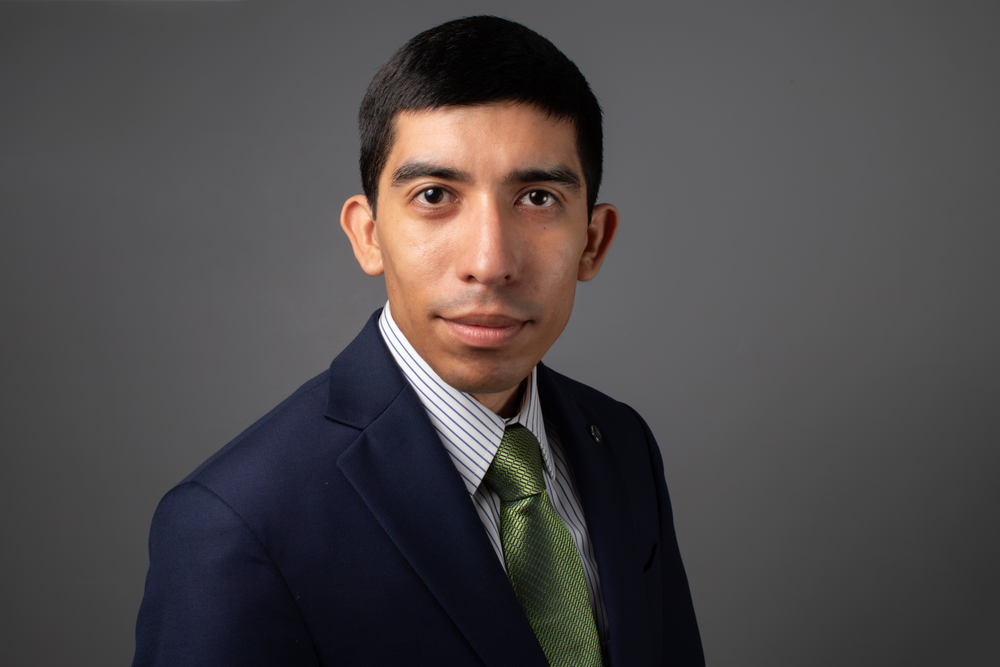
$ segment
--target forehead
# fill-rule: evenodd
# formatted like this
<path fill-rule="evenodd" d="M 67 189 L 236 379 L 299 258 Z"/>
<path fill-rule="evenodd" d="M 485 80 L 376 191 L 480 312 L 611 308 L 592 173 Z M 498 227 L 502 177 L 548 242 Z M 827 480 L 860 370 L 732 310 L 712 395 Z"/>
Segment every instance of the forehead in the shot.
<path fill-rule="evenodd" d="M 506 174 L 512 169 L 564 165 L 580 174 L 581 168 L 576 143 L 575 126 L 571 121 L 552 117 L 533 106 L 507 102 L 469 106 L 450 106 L 427 110 L 401 112 L 395 119 L 393 143 L 382 178 L 391 173 L 402 163 L 414 160 L 458 168 L 487 177 L 492 174 Z"/>

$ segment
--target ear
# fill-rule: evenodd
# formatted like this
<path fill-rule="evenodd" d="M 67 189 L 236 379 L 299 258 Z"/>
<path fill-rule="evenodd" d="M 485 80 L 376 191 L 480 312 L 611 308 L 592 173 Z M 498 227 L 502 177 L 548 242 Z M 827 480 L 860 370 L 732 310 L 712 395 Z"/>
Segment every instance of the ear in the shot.
<path fill-rule="evenodd" d="M 340 224 L 350 241 L 356 258 L 361 267 L 368 275 L 375 276 L 381 275 L 384 271 L 380 247 L 374 219 L 366 197 L 362 195 L 356 195 L 346 200 L 341 213 Z"/>
<path fill-rule="evenodd" d="M 617 209 L 612 204 L 598 204 L 594 208 L 590 224 L 587 229 L 587 243 L 580 261 L 578 273 L 578 281 L 588 281 L 596 276 L 613 241 L 617 231 L 619 218 Z"/>

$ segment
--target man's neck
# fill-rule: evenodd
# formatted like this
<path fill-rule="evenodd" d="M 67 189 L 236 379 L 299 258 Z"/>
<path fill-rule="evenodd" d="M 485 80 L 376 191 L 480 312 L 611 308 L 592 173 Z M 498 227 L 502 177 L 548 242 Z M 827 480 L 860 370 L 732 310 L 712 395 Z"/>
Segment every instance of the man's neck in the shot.
<path fill-rule="evenodd" d="M 502 392 L 482 394 L 471 394 L 476 400 L 502 418 L 507 419 L 514 416 L 519 412 L 522 401 L 523 390 L 526 385 L 527 377 L 522 382 L 510 389 Z"/>

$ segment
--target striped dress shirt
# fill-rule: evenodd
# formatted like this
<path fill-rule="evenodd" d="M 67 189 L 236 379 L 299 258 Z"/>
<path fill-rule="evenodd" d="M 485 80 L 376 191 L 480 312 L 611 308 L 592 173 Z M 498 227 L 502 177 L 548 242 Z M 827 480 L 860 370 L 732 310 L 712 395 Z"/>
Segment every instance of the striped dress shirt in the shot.
<path fill-rule="evenodd" d="M 422 403 L 430 420 L 463 481 L 499 560 L 506 570 L 500 536 L 500 498 L 481 482 L 498 449 L 506 427 L 517 422 L 528 429 L 540 442 L 546 490 L 553 506 L 566 525 L 580 555 L 595 621 L 603 643 L 607 640 L 607 618 L 594 554 L 572 474 L 556 432 L 544 419 L 538 395 L 535 368 L 531 370 L 518 414 L 505 420 L 485 407 L 469 394 L 460 391 L 444 382 L 415 350 L 394 322 L 388 301 L 379 319 L 380 332 L 395 360 Z"/>

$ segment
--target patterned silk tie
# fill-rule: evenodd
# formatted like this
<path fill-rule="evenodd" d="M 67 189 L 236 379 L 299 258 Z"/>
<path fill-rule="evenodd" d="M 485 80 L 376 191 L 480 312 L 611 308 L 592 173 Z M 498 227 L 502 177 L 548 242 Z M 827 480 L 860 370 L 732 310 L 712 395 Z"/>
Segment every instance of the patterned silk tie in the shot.
<path fill-rule="evenodd" d="M 542 462 L 539 442 L 529 430 L 520 425 L 512 425 L 506 429 L 497 453 L 484 478 L 485 483 L 500 497 L 501 540 L 508 573 L 516 595 L 551 667 L 598 667 L 602 665 L 600 643 L 588 595 L 583 569 L 577 549 L 567 528 L 549 500 L 542 475 Z"/>

